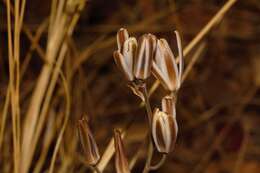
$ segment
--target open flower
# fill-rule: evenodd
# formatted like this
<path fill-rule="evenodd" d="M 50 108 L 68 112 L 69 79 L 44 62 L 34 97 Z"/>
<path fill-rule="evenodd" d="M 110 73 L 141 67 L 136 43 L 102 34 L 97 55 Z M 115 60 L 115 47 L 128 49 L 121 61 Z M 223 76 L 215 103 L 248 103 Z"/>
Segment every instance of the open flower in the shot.
<path fill-rule="evenodd" d="M 114 137 L 115 153 L 115 162 L 116 172 L 119 173 L 130 173 L 130 171 L 128 161 L 126 157 L 124 147 L 123 142 L 121 138 L 121 132 L 119 130 L 115 130 L 114 133 Z"/>
<path fill-rule="evenodd" d="M 83 120 L 79 120 L 78 125 L 78 131 L 81 144 L 84 152 L 85 158 L 86 163 L 90 165 L 96 165 L 100 158 L 98 147 L 91 131 L 88 125 L 88 121 L 85 119 L 81 119 Z"/>
<path fill-rule="evenodd" d="M 157 107 L 155 110 L 153 114 L 152 125 L 152 134 L 155 145 L 158 151 L 159 152 L 164 153 L 168 153 L 172 151 L 176 142 L 177 137 L 178 129 L 176 118 L 175 103 L 172 97 L 168 96 L 167 96 L 162 99 L 162 111 L 160 111 Z"/>
<path fill-rule="evenodd" d="M 132 37 L 129 37 L 129 35 L 126 29 L 121 28 L 118 32 L 117 35 L 117 40 L 118 50 L 114 52 L 114 58 L 116 63 L 120 70 L 121 70 L 128 81 L 134 81 L 135 79 L 139 80 L 143 80 L 147 79 L 150 75 L 151 71 L 152 61 L 153 58 L 155 53 L 156 43 L 156 38 L 154 35 L 150 34 L 146 34 L 142 36 L 141 37 L 138 41 L 138 44 L 136 38 Z"/>
<path fill-rule="evenodd" d="M 175 31 L 176 36 L 177 40 L 178 49 L 179 57 L 179 64 L 178 66 L 174 56 L 167 41 L 164 39 L 158 39 L 157 44 L 156 51 L 154 60 L 152 64 L 152 71 L 155 77 L 159 80 L 166 90 L 171 91 L 177 91 L 180 87 L 181 83 L 181 79 L 183 67 L 183 56 L 181 42 L 180 37 L 177 31 Z"/>

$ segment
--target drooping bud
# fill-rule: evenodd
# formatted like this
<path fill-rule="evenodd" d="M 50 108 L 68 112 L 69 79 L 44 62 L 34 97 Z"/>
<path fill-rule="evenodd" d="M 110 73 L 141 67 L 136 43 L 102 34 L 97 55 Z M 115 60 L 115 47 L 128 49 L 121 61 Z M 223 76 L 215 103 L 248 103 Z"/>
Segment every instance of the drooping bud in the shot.
<path fill-rule="evenodd" d="M 123 143 L 121 136 L 121 132 L 118 130 L 114 130 L 114 137 L 115 153 L 115 162 L 116 172 L 119 173 L 130 173 L 129 165 L 126 156 Z"/>
<path fill-rule="evenodd" d="M 137 46 L 137 42 L 135 38 L 134 37 L 130 37 L 130 39 L 127 32 L 125 29 L 119 29 L 117 37 L 119 50 L 115 51 L 114 54 L 114 59 L 118 67 L 122 72 L 128 81 L 130 81 L 134 80 L 133 69 L 133 65 L 134 57 L 136 53 Z"/>
<path fill-rule="evenodd" d="M 129 35 L 127 30 L 123 28 L 121 28 L 117 33 L 117 40 L 118 50 L 121 54 L 122 52 L 123 46 L 125 41 L 129 38 Z"/>
<path fill-rule="evenodd" d="M 100 158 L 98 147 L 91 131 L 88 125 L 88 121 L 85 119 L 83 119 L 78 121 L 78 132 L 81 144 L 82 147 L 84 152 L 85 158 L 86 163 L 90 165 L 96 165 Z"/>
<path fill-rule="evenodd" d="M 177 137 L 178 129 L 175 112 L 175 106 L 171 99 L 169 97 L 163 98 L 162 103 L 163 112 L 156 108 L 153 114 L 152 127 L 152 134 L 155 145 L 158 151 L 162 153 L 168 153 L 172 151 L 176 142 Z"/>
<path fill-rule="evenodd" d="M 145 80 L 146 79 L 150 76 L 152 63 L 153 58 L 156 46 L 156 38 L 154 35 L 150 34 L 145 34 L 140 38 L 138 42 L 138 46 L 134 64 L 134 74 L 137 79 Z"/>
<path fill-rule="evenodd" d="M 159 80 L 166 90 L 172 91 L 176 91 L 180 88 L 181 82 L 181 78 L 183 67 L 183 58 L 180 37 L 177 31 L 176 32 L 177 42 L 180 60 L 178 66 L 174 56 L 167 41 L 163 39 L 158 40 L 156 50 L 154 61 L 152 63 L 152 71 L 155 77 Z"/>

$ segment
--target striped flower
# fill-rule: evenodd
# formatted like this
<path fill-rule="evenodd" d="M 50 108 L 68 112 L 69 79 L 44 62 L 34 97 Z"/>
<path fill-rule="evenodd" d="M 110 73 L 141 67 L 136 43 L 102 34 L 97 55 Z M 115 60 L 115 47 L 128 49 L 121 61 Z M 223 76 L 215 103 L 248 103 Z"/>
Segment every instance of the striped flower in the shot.
<path fill-rule="evenodd" d="M 167 90 L 173 92 L 173 91 L 177 91 L 180 87 L 181 83 L 181 79 L 183 67 L 183 56 L 181 42 L 180 37 L 177 31 L 175 31 L 177 41 L 179 56 L 179 64 L 178 66 L 174 56 L 167 41 L 164 39 L 158 39 L 157 44 L 156 51 L 154 60 L 152 64 L 152 71 L 154 75 L 160 82 L 164 87 Z"/>
<path fill-rule="evenodd" d="M 88 121 L 85 119 L 81 119 L 83 120 L 79 120 L 78 125 L 78 132 L 81 144 L 84 152 L 85 158 L 86 163 L 90 165 L 96 165 L 100 158 L 98 147 L 91 131 L 88 125 Z"/>
<path fill-rule="evenodd" d="M 153 114 L 152 127 L 152 134 L 155 145 L 158 151 L 159 152 L 164 153 L 168 153 L 172 151 L 176 142 L 177 137 L 178 129 L 176 118 L 175 103 L 172 97 L 168 96 L 167 96 L 162 99 L 162 111 L 160 111 L 157 107 L 155 110 Z"/>
<path fill-rule="evenodd" d="M 117 35 L 117 40 L 118 50 L 114 52 L 114 58 L 116 63 L 120 70 L 121 70 L 128 81 L 134 81 L 135 79 L 139 80 L 143 80 L 147 79 L 150 75 L 151 71 L 152 61 L 153 58 L 155 53 L 156 43 L 156 38 L 154 35 L 150 34 L 146 34 L 142 36 L 141 37 L 138 41 L 138 44 L 136 38 L 132 37 L 129 37 L 129 35 L 126 29 L 121 28 L 118 32 Z"/>
<path fill-rule="evenodd" d="M 121 138 L 121 132 L 119 130 L 115 130 L 114 133 L 114 137 L 115 153 L 115 162 L 116 172 L 119 173 L 130 173 L 130 171 L 128 161 L 126 157 L 125 151 L 122 139 Z"/>

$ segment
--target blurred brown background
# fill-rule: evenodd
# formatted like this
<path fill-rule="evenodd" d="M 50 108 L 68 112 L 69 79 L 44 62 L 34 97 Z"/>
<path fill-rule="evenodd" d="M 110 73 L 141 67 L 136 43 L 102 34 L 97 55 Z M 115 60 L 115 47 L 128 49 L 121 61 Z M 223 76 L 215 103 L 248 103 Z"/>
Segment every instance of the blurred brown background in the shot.
<path fill-rule="evenodd" d="M 184 82 L 180 91 L 177 106 L 177 118 L 179 126 L 179 134 L 175 150 L 169 156 L 165 164 L 156 172 L 165 173 L 197 173 L 201 172 L 210 173 L 256 173 L 260 172 L 260 48 L 260 0 L 238 0 L 219 23 L 210 31 L 202 41 L 205 46 L 199 58 Z M 84 114 L 88 115 L 96 139 L 102 153 L 113 134 L 113 129 L 119 127 L 124 128 L 130 124 L 131 126 L 124 141 L 128 158 L 132 158 L 142 144 L 144 137 L 143 133 L 147 127 L 144 109 L 139 107 L 140 101 L 129 89 L 126 82 L 114 63 L 112 54 L 116 47 L 115 37 L 118 29 L 122 27 L 127 28 L 132 36 L 139 36 L 144 33 L 152 33 L 159 37 L 165 37 L 171 45 L 173 50 L 177 55 L 174 30 L 180 31 L 184 48 L 218 11 L 226 1 L 220 0 L 137 0 L 111 0 L 89 0 L 81 13 L 79 21 L 75 29 L 73 36 L 68 38 L 69 47 L 68 52 L 63 64 L 64 75 L 68 78 L 71 100 L 71 111 L 68 124 L 56 163 L 56 170 L 60 170 L 65 160 L 70 160 L 66 164 L 66 172 L 76 172 L 80 170 L 86 170 L 78 157 L 84 157 L 79 148 L 76 132 L 76 122 Z M 34 34 L 40 32 L 39 45 L 44 52 L 46 48 L 48 32 L 47 27 L 43 27 L 42 31 L 38 31 L 50 14 L 50 1 L 34 0 L 27 0 L 24 22 L 25 31 L 22 29 L 20 57 L 22 70 L 20 103 L 22 120 L 30 101 L 31 96 L 44 62 L 38 51 L 33 48 L 27 32 Z M 9 79 L 8 68 L 8 55 L 6 9 L 6 2 L 0 1 L 1 22 L 0 29 L 1 33 L 0 54 L 0 106 L 2 112 Z M 62 123 L 59 117 L 59 113 L 64 111 L 64 101 L 61 81 L 59 81 L 55 89 L 48 113 L 47 123 L 54 120 L 54 136 L 47 153 L 46 158 L 50 158 Z M 3 146 L 0 152 L 0 170 L 10 170 L 12 166 L 9 162 L 12 153 L 11 138 L 11 116 L 7 116 Z M 152 107 L 159 106 L 161 97 L 164 95 L 164 91 L 160 86 L 151 97 Z M 140 172 L 144 163 L 145 153 L 144 149 L 132 172 Z M 40 140 L 33 159 L 36 163 L 41 154 L 41 148 L 44 142 Z M 189 65 L 190 60 L 197 48 L 196 46 L 190 54 L 185 58 L 185 66 Z M 50 163 L 50 159 L 45 159 L 40 172 L 45 172 Z M 113 160 L 111 161 L 104 172 L 114 172 Z M 149 82 L 151 86 L 156 79 L 152 78 Z M 32 58 L 26 58 L 29 51 Z M 49 132 L 44 130 L 42 136 Z M 73 139 L 75 144 L 70 144 Z M 48 129 L 47 124 L 43 128 Z"/>

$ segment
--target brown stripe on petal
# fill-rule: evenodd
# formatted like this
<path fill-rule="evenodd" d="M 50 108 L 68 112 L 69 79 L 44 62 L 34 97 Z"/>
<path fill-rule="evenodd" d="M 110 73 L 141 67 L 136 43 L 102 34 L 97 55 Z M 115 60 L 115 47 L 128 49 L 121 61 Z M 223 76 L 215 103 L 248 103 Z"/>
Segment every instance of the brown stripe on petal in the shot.
<path fill-rule="evenodd" d="M 149 47 L 150 52 L 149 53 L 152 59 L 154 59 L 155 54 L 156 50 L 157 40 L 156 36 L 152 34 L 148 34 L 148 42 L 150 49 Z"/>
<path fill-rule="evenodd" d="M 168 77 L 171 83 L 171 85 L 170 90 L 172 91 L 176 89 L 177 83 L 178 71 L 176 61 L 172 52 L 169 46 L 167 41 L 164 39 L 160 39 L 161 42 L 164 48 L 164 59 L 167 67 L 167 71 Z"/>
<path fill-rule="evenodd" d="M 121 132 L 119 130 L 115 130 L 114 133 L 114 137 L 115 153 L 115 162 L 116 172 L 119 173 L 130 173 L 129 165 L 126 157 L 124 147 L 123 142 L 121 138 Z"/>
<path fill-rule="evenodd" d="M 84 153 L 86 163 L 90 165 L 96 165 L 100 158 L 99 151 L 95 140 L 89 128 L 88 123 L 86 119 L 81 119 L 83 120 L 79 120 L 78 125 L 78 132 L 80 140 Z"/>
<path fill-rule="evenodd" d="M 133 76 L 132 65 L 127 63 L 125 59 L 122 54 L 118 51 L 114 51 L 114 52 L 113 56 L 116 64 L 120 70 L 124 75 L 128 81 L 132 81 L 134 78 Z"/>
<path fill-rule="evenodd" d="M 145 60 L 144 55 L 145 57 L 146 45 L 146 38 L 145 36 L 141 36 L 141 37 L 138 41 L 138 45 L 136 54 L 134 64 L 134 74 L 137 79 L 143 79 L 144 77 L 144 72 Z"/>
<path fill-rule="evenodd" d="M 163 132 L 164 125 L 162 119 L 162 117 L 159 117 L 157 122 L 156 123 L 156 138 L 159 146 L 160 152 L 164 152 L 164 150 L 166 147 L 166 143 Z M 162 113 L 161 111 L 160 113 Z"/>
<path fill-rule="evenodd" d="M 171 84 L 170 83 L 167 77 L 165 77 L 165 74 L 164 74 L 154 60 L 152 63 L 152 71 L 153 75 L 157 78 L 166 90 L 169 90 L 169 87 L 167 87 Z"/>
<path fill-rule="evenodd" d="M 170 115 L 168 115 L 168 121 L 170 129 L 171 137 L 171 144 L 169 150 L 169 152 L 173 151 L 174 148 L 176 143 L 178 131 L 178 127 L 177 123 L 176 118 Z"/>
<path fill-rule="evenodd" d="M 131 37 L 127 39 L 124 44 L 123 47 L 122 55 L 124 56 L 126 62 L 129 67 L 129 68 L 131 71 L 132 74 L 133 72 L 133 65 L 134 57 L 136 53 L 137 46 L 137 42 L 135 38 L 133 37 Z"/>
<path fill-rule="evenodd" d="M 117 33 L 117 41 L 118 49 L 122 54 L 122 48 L 125 41 L 126 40 L 128 39 L 129 35 L 127 30 L 123 28 L 121 28 Z"/>

